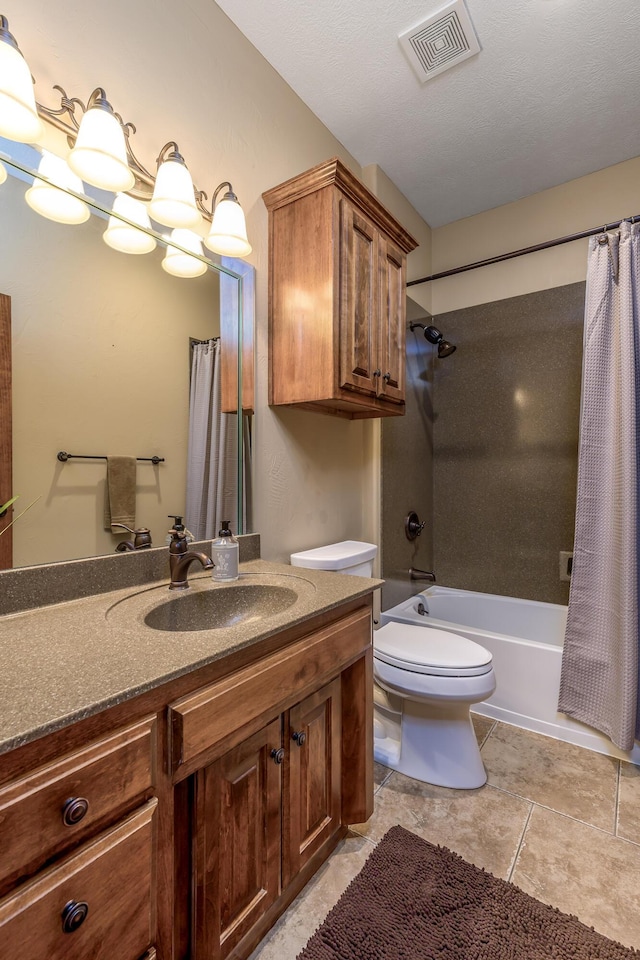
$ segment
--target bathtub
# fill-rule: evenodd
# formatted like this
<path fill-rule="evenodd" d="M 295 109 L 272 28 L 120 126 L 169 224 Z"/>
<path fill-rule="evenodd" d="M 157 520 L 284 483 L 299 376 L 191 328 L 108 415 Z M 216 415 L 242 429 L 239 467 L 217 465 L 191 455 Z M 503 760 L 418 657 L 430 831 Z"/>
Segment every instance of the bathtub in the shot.
<path fill-rule="evenodd" d="M 497 690 L 490 699 L 474 706 L 474 712 L 615 757 L 640 762 L 640 746 L 636 745 L 631 753 L 623 753 L 603 734 L 557 711 L 562 652 L 567 615 L 567 606 L 433 586 L 381 614 L 380 625 L 393 621 L 434 627 L 463 635 L 485 647 L 492 654 L 497 683 Z M 426 612 L 418 612 L 421 603 Z"/>

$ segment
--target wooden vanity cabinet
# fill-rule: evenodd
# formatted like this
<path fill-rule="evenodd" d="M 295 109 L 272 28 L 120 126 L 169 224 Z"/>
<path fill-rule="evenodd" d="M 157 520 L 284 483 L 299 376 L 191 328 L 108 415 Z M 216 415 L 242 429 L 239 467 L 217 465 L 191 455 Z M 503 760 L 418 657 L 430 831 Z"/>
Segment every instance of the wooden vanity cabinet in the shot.
<path fill-rule="evenodd" d="M 269 213 L 269 285 L 270 405 L 295 405 L 348 418 L 375 417 L 404 414 L 405 392 L 406 255 L 418 244 L 338 158 L 334 158 L 262 194 Z"/>
<path fill-rule="evenodd" d="M 372 633 L 370 596 L 351 601 L 96 714 L 0 756 L 0 958 L 8 960 L 244 960 L 325 859 L 351 823 L 368 819 L 373 805 Z"/>
<path fill-rule="evenodd" d="M 190 956 L 198 960 L 245 958 L 346 832 L 347 824 L 370 816 L 373 792 L 371 783 L 372 719 L 365 684 L 371 680 L 371 616 L 368 607 L 334 622 L 249 667 L 170 706 L 175 778 L 190 772 L 193 785 L 192 827 L 193 839 L 193 929 Z M 235 732 L 218 721 L 228 713 L 243 717 L 243 726 Z"/>

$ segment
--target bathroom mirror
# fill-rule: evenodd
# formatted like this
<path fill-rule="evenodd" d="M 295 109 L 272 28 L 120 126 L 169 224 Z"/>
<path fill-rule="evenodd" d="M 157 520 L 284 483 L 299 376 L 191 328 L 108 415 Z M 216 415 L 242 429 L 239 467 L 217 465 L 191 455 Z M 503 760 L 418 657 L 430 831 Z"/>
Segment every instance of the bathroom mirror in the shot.
<path fill-rule="evenodd" d="M 35 163 L 25 161 L 25 146 L 0 141 L 0 159 L 10 174 L 0 186 L 0 293 L 10 297 L 12 355 L 10 367 L 13 435 L 13 495 L 18 495 L 13 516 L 29 508 L 12 526 L 14 567 L 113 553 L 119 541 L 131 537 L 124 531 L 118 536 L 103 528 L 107 455 L 137 456 L 135 525 L 150 527 L 154 546 L 163 545 L 169 525 L 168 514 L 184 514 L 189 411 L 190 341 L 220 337 L 221 363 L 226 363 L 227 429 L 233 440 L 225 448 L 228 481 L 235 495 L 234 531 L 247 532 L 246 417 L 236 415 L 242 390 L 242 366 L 251 374 L 250 335 L 250 298 L 253 288 L 253 269 L 242 261 L 203 257 L 204 274 L 194 278 L 176 278 L 161 268 L 166 247 L 160 234 L 147 230 L 158 242 L 156 250 L 136 257 L 111 249 L 103 240 L 110 208 L 108 195 L 91 197 L 89 220 L 73 226 L 45 219 L 26 205 L 25 192 L 34 180 Z M 239 409 L 251 408 L 246 388 Z M 73 455 L 63 463 L 57 456 L 61 450 Z"/>

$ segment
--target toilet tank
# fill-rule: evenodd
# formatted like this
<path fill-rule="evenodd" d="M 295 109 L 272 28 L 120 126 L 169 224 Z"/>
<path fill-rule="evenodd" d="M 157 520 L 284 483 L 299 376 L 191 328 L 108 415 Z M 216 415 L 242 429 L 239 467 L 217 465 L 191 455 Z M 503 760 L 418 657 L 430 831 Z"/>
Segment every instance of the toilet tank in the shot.
<path fill-rule="evenodd" d="M 365 542 L 348 540 L 292 554 L 290 558 L 291 565 L 296 566 L 330 571 L 359 576 L 372 577 L 373 562 L 377 553 L 377 545 Z"/>

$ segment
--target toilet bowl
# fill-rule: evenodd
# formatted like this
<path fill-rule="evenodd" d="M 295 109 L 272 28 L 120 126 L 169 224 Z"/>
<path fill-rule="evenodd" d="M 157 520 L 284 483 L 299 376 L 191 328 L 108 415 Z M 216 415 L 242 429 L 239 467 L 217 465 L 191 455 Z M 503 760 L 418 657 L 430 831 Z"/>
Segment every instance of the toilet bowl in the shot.
<path fill-rule="evenodd" d="M 486 776 L 470 715 L 470 706 L 493 695 L 496 684 L 490 653 L 477 643 L 459 635 L 428 627 L 390 622 L 374 631 L 374 756 L 376 760 L 412 778 L 437 785 L 460 789 L 472 789 L 486 783 Z M 291 565 L 363 576 L 372 576 L 373 561 L 377 552 L 376 545 L 357 541 L 345 541 L 291 555 Z"/>
<path fill-rule="evenodd" d="M 472 789 L 486 783 L 486 776 L 470 715 L 470 706 L 493 695 L 496 685 L 491 654 L 478 644 L 464 637 L 434 628 L 390 622 L 374 632 L 374 679 L 387 696 L 376 696 L 374 700 L 375 733 L 374 750 L 377 759 L 394 769 L 418 780 L 442 786 L 460 789 Z"/>

